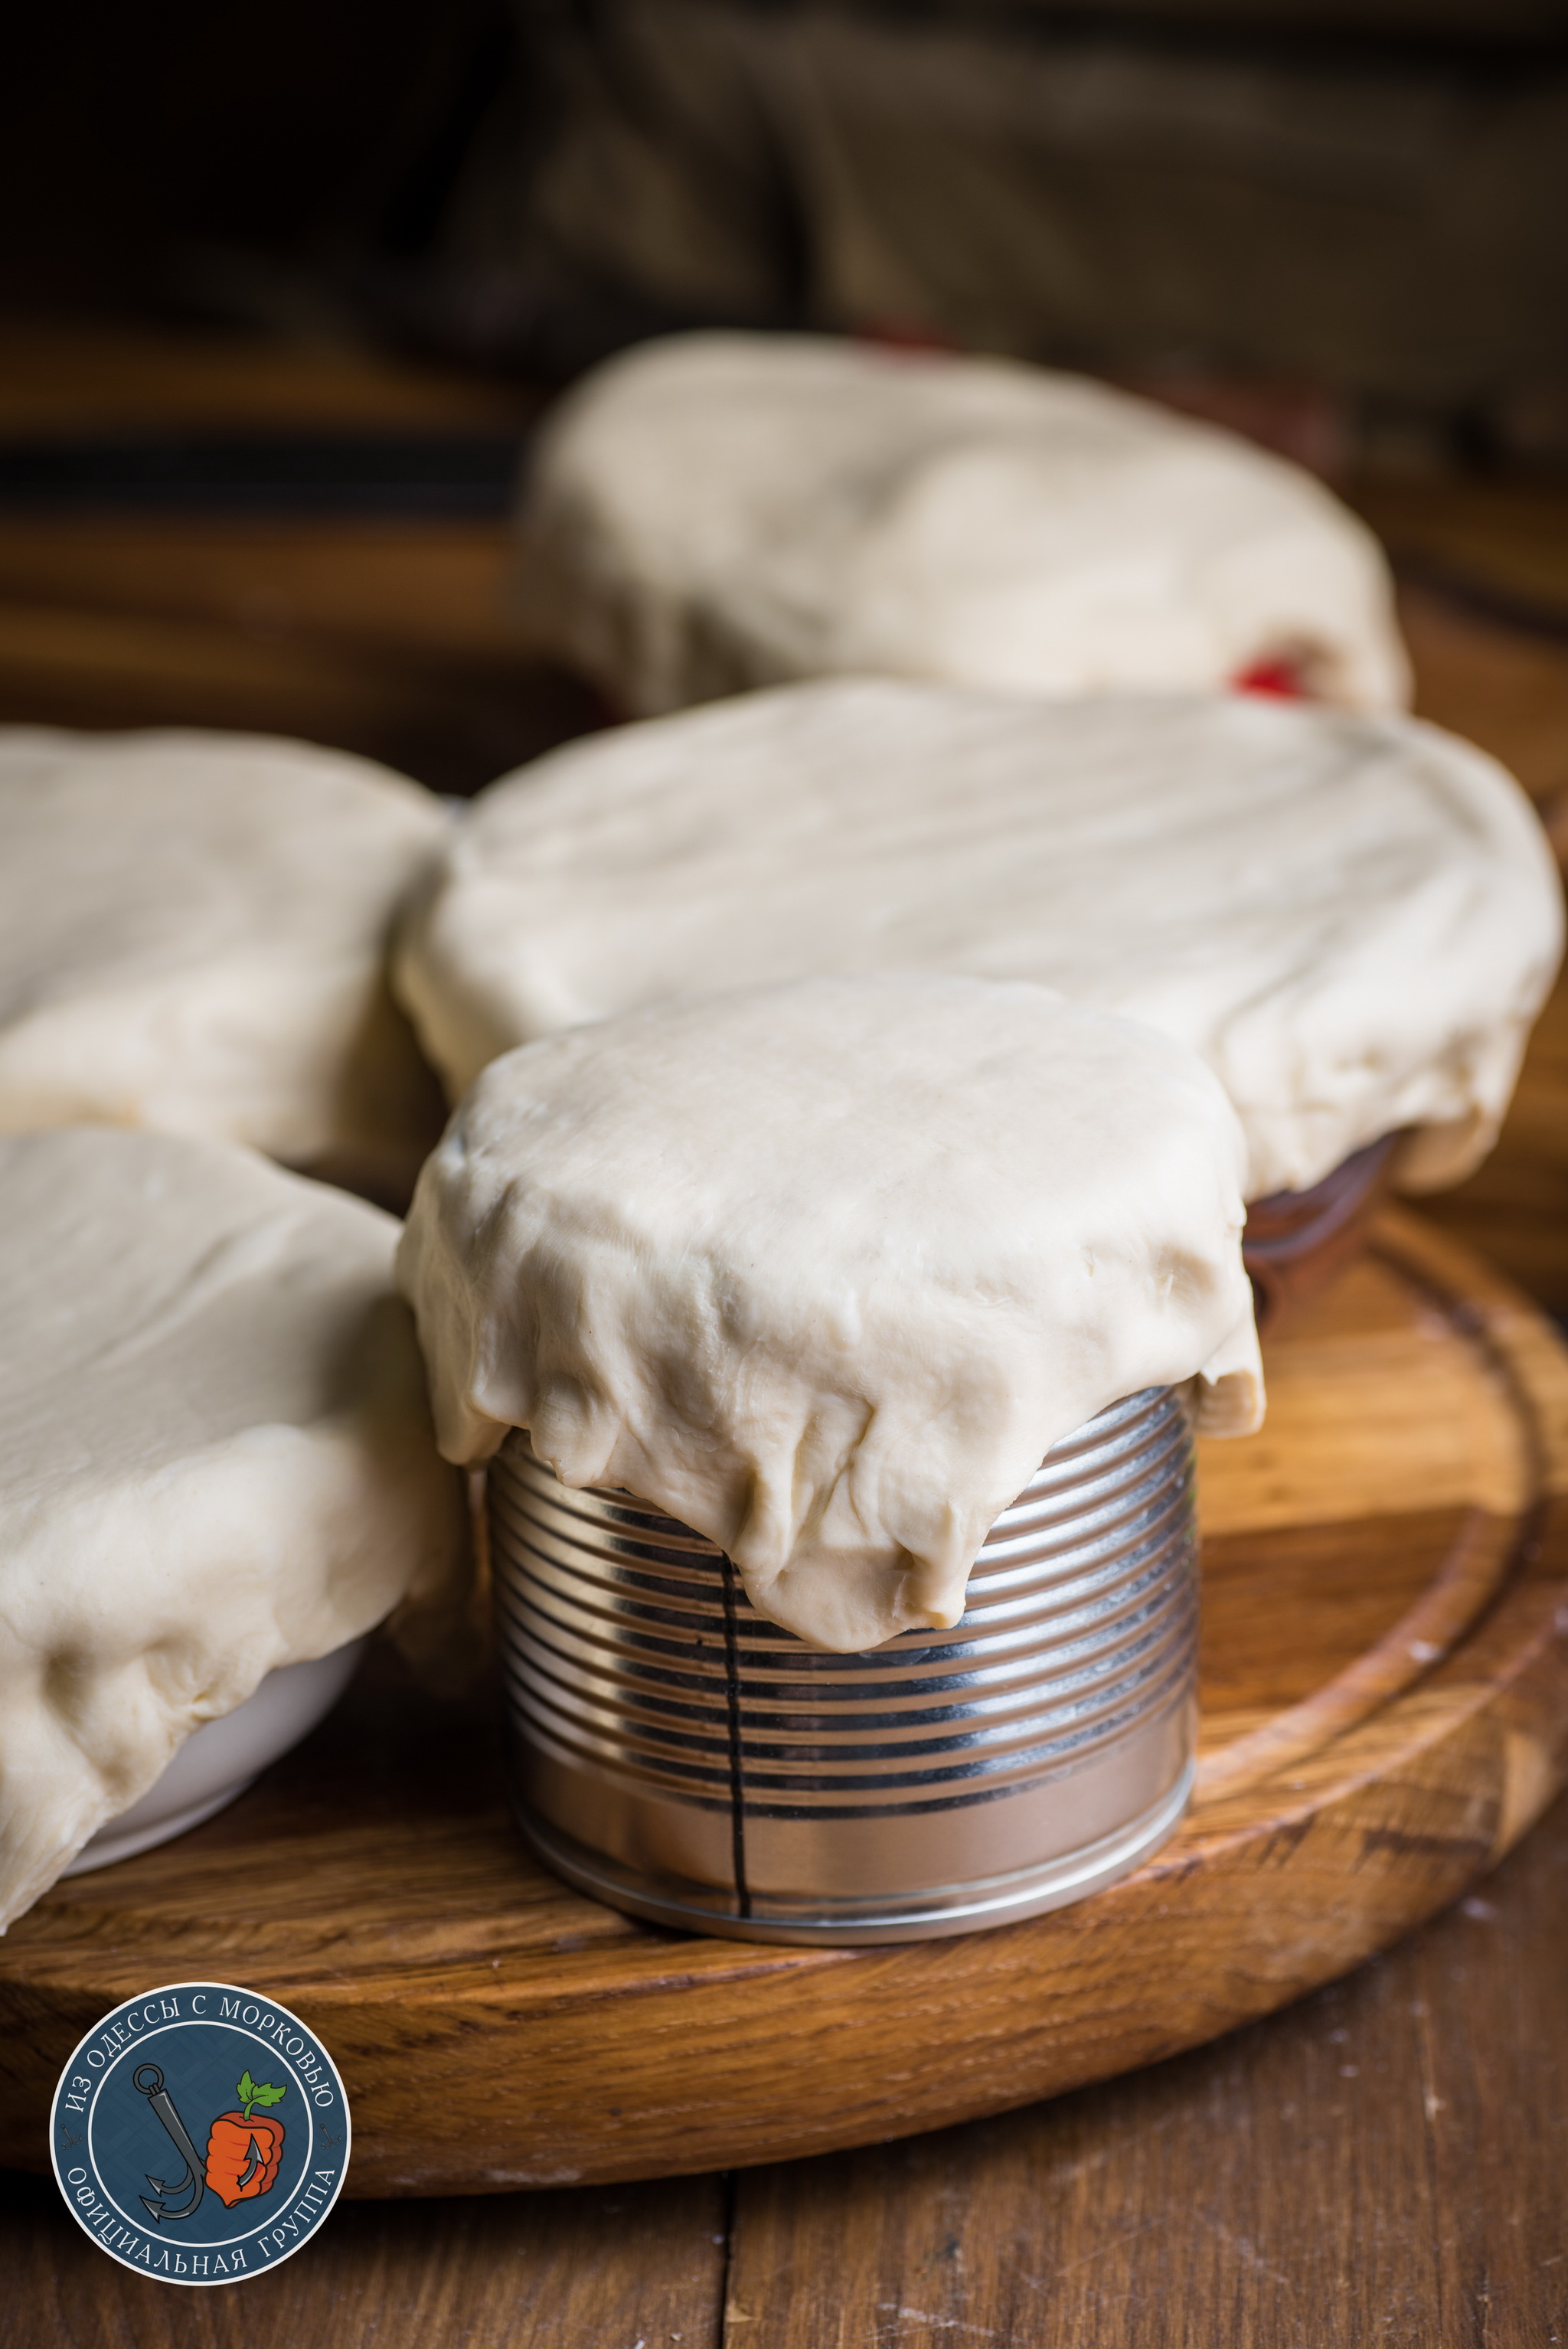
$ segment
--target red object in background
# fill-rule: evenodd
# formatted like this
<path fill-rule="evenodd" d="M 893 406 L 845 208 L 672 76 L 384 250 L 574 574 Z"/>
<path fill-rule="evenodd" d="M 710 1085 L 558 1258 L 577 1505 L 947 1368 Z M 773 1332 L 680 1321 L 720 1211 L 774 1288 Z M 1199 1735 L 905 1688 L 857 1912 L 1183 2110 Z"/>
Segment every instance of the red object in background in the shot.
<path fill-rule="evenodd" d="M 1295 664 L 1287 658 L 1276 657 L 1261 660 L 1237 675 L 1232 681 L 1233 690 L 1270 698 L 1295 700 L 1309 698 L 1305 684 Z"/>

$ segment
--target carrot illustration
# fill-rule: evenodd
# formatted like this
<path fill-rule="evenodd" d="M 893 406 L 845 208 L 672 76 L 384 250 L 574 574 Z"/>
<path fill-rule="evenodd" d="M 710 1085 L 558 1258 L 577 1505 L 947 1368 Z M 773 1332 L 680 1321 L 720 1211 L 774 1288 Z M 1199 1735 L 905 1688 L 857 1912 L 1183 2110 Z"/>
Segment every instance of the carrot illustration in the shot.
<path fill-rule="evenodd" d="M 253 2118 L 255 2106 L 269 2106 L 279 2103 L 286 2092 L 285 2086 L 253 2083 L 247 2069 L 236 2088 L 240 2108 L 219 2116 L 212 2123 L 206 2151 L 205 2181 L 227 2207 L 269 2191 L 278 2173 L 285 2131 L 282 2122 L 266 2115 Z"/>

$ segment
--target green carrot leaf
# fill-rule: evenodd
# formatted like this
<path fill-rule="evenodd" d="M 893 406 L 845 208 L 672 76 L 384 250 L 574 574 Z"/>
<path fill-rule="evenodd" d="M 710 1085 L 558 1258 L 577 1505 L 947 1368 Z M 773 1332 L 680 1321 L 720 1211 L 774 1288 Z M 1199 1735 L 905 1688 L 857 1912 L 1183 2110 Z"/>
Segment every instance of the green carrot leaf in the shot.
<path fill-rule="evenodd" d="M 270 2106 L 281 2101 L 286 2093 L 286 2084 L 274 2085 L 267 2084 L 253 2087 L 251 2101 L 264 2106 Z"/>
<path fill-rule="evenodd" d="M 237 2086 L 237 2099 L 243 2107 L 254 2099 L 257 2092 L 247 2068 Z"/>

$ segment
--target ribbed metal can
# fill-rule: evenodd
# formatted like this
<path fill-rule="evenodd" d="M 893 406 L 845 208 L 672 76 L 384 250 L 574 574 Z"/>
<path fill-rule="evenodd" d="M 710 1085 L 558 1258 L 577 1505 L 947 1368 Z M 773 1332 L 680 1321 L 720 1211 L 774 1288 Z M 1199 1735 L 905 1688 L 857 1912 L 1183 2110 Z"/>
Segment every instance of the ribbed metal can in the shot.
<path fill-rule="evenodd" d="M 1171 1389 L 1130 1395 L 1056 1445 L 978 1553 L 962 1620 L 949 1631 L 913 1630 L 860 1655 L 820 1653 L 753 1610 L 732 1564 L 712 1543 L 623 1491 L 565 1488 L 515 1432 L 490 1465 L 488 1502 L 514 1806 L 528 1839 L 556 1872 L 608 1904 L 666 1925 L 770 1941 L 872 1944 L 954 1934 L 1062 1906 L 1124 1875 L 1170 1836 L 1187 1805 L 1193 1770 L 1197 1603 L 1191 1435 L 1184 1402 Z"/>

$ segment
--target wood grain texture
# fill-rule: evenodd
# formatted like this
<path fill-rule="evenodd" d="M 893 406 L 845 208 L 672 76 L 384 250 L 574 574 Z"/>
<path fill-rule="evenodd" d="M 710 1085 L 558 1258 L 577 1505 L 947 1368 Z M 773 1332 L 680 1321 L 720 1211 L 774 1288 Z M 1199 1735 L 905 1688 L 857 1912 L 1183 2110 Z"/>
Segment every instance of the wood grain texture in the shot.
<path fill-rule="evenodd" d="M 1398 562 L 1429 564 L 1437 574 L 1460 580 L 1568 623 L 1568 484 L 1552 471 L 1522 476 L 1428 471 L 1361 478 L 1350 485 L 1349 496 Z"/>
<path fill-rule="evenodd" d="M 1399 595 L 1399 616 L 1417 676 L 1417 713 L 1480 744 L 1511 769 L 1542 810 L 1557 811 L 1568 788 L 1568 639 L 1520 631 L 1430 590 L 1407 586 Z"/>
<path fill-rule="evenodd" d="M 140 429 L 401 429 L 521 428 L 542 403 L 526 387 L 444 365 L 429 366 L 325 340 L 155 327 L 126 320 L 11 317 L 0 322 L 0 434 L 16 438 Z"/>
<path fill-rule="evenodd" d="M 993 1933 L 885 1951 L 787 1951 L 664 1934 L 633 1924 L 559 1886 L 525 1857 L 500 1807 L 488 1741 L 469 1709 L 435 1705 L 384 1669 L 320 1733 L 222 1817 L 164 1849 L 56 1888 L 0 1946 L 0 2149 L 23 2165 L 42 2158 L 41 2113 L 60 2061 L 99 2012 L 146 1982 L 200 1975 L 244 1980 L 300 2010 L 335 2050 L 356 2105 L 353 2192 L 418 2195 L 703 2169 L 882 2138 L 1065 2090 L 1191 2046 L 1344 1971 L 1457 1895 L 1522 1832 L 1561 1778 L 1568 1723 L 1568 1356 L 1550 1326 L 1506 1284 L 1406 1215 L 1378 1224 L 1374 1254 L 1270 1350 L 1272 1420 L 1256 1443 L 1204 1447 L 1200 1493 L 1212 1547 L 1204 1663 L 1203 1796 L 1177 1841 L 1134 1878 L 1076 1909 Z"/>
<path fill-rule="evenodd" d="M 1568 978 L 1566 971 L 1559 979 L 1531 1037 L 1520 1079 L 1499 1144 L 1476 1174 L 1458 1189 L 1422 1202 L 1422 1212 L 1432 1223 L 1485 1254 L 1560 1317 L 1568 1317 Z M 1568 710 L 1565 706 L 1562 740 L 1568 747 Z"/>
<path fill-rule="evenodd" d="M 422 2204 L 348 2203 L 290 2267 L 233 2293 L 194 2293 L 126 2275 L 87 2243 L 46 2180 L 0 2175 L 0 2349 L 288 2349 L 338 2339 L 397 2349 L 464 2343 L 475 2349 L 950 2349 L 962 2343 L 1059 2349 L 1544 2349 L 1568 2336 L 1568 2214 L 1560 2183 L 1568 2139 L 1568 2021 L 1560 1956 L 1568 1940 L 1568 1801 L 1561 1801 L 1477 1896 L 1337 1984 L 1201 2051 L 1047 2104 L 913 2140 L 735 2176 Z"/>
<path fill-rule="evenodd" d="M 598 721 L 597 700 L 575 681 L 531 659 L 507 604 L 510 537 L 505 526 L 429 522 L 0 514 L 0 720 L 106 728 L 193 724 L 299 735 L 378 758 L 444 791 L 465 792 Z M 402 431 L 522 430 L 542 402 L 529 388 L 346 349 L 115 326 L 0 322 L 0 437 L 141 431 Z"/>
<path fill-rule="evenodd" d="M 372 2344 L 377 2349 L 634 2349 L 673 2344 L 711 2349 L 721 2303 L 727 2197 L 717 2178 L 477 2200 L 343 2207 L 298 2259 L 233 2291 L 192 2290 L 149 2282 L 94 2251 L 66 2211 L 52 2180 L 0 2178 L 0 2349 L 293 2349 Z"/>
<path fill-rule="evenodd" d="M 414 582 L 410 603 L 440 605 L 445 580 L 469 573 L 466 547 L 406 529 L 379 547 L 366 533 L 356 548 L 335 534 L 340 571 L 356 555 L 367 579 L 363 602 L 373 608 L 364 631 L 316 626 L 292 603 L 263 543 L 255 539 L 215 612 L 181 611 L 179 596 L 149 595 L 128 610 L 103 600 L 45 600 L 36 593 L 0 600 L 0 723 L 39 723 L 100 729 L 188 725 L 298 736 L 376 758 L 441 791 L 465 794 L 598 722 L 598 704 L 576 680 L 531 661 L 522 648 L 463 650 L 434 628 L 422 643 L 409 644 L 410 626 L 377 628 L 371 583 Z M 486 568 L 500 573 L 503 550 L 498 540 Z M 0 579 L 7 573 L 5 530 L 0 529 Z"/>
<path fill-rule="evenodd" d="M 1561 2182 L 1568 2134 L 1568 2010 L 1562 1996 L 1561 1951 L 1568 1936 L 1568 1804 L 1563 1804 L 1478 1897 L 1341 1983 L 1209 2048 L 1053 2103 L 902 2144 L 742 2174 L 736 2180 L 724 2349 L 1543 2349 L 1568 2337 L 1568 2224 Z"/>

